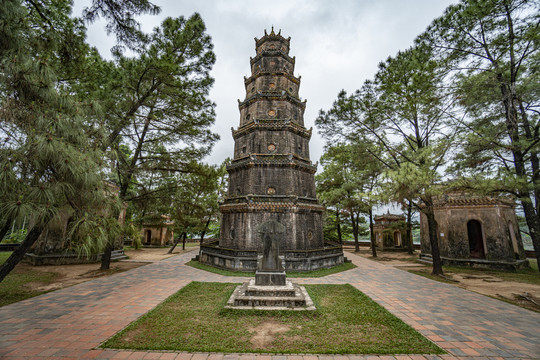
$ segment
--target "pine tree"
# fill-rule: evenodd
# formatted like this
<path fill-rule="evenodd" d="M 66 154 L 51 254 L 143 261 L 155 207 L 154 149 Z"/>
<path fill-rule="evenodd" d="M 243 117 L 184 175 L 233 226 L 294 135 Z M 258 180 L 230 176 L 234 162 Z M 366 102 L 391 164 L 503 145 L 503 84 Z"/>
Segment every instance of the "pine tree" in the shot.
<path fill-rule="evenodd" d="M 435 59 L 448 64 L 460 103 L 466 114 L 464 122 L 468 130 L 463 137 L 464 149 L 456 166 L 457 174 L 465 178 L 465 183 L 475 190 L 493 194 L 507 193 L 512 195 L 521 202 L 537 258 L 540 264 L 540 175 L 539 148 L 540 140 L 538 107 L 540 103 L 540 51 L 540 5 L 539 1 L 513 0 L 464 0 L 459 3 L 448 7 L 444 14 L 430 25 L 426 32 L 419 37 L 418 42 L 426 44 L 434 49 Z"/>

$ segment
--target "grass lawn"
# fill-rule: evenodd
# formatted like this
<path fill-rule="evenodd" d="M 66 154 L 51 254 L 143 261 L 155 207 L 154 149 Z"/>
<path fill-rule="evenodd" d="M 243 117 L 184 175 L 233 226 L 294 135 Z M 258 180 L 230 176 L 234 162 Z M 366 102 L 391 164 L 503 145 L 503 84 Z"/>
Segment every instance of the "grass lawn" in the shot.
<path fill-rule="evenodd" d="M 487 275 L 500 278 L 506 281 L 512 281 L 540 285 L 540 274 L 538 270 L 537 264 L 535 259 L 529 259 L 529 263 L 532 268 L 518 270 L 514 272 L 500 270 L 480 269 L 465 267 L 461 267 L 443 266 L 443 272 L 478 275 Z M 424 276 L 434 280 L 445 282 L 449 282 L 438 276 L 431 275 L 431 266 L 429 266 L 427 271 L 410 270 L 408 271 L 419 275 Z"/>
<path fill-rule="evenodd" d="M 0 306 L 2 306 L 17 302 L 28 298 L 40 295 L 48 291 L 38 291 L 32 290 L 26 285 L 29 283 L 36 283 L 45 285 L 53 282 L 58 274 L 43 272 L 25 268 L 25 269 L 16 268 L 12 270 L 0 284 Z M 11 252 L 0 252 L 0 264 L 3 264 L 11 254 Z"/>
<path fill-rule="evenodd" d="M 303 353 L 364 354 L 440 354 L 444 352 L 417 332 L 350 285 L 305 285 L 318 310 L 311 312 L 232 310 L 222 309 L 237 284 L 192 282 L 151 311 L 108 340 L 102 347 L 107 348 L 190 351 L 195 352 Z M 270 330 L 270 338 L 263 336 L 263 329 Z"/>
<path fill-rule="evenodd" d="M 329 269 L 320 269 L 308 272 L 287 272 L 287 278 L 315 278 L 322 277 L 328 275 L 337 273 L 356 268 L 356 265 L 349 263 L 345 263 Z M 253 272 L 243 272 L 226 270 L 217 268 L 192 260 L 185 264 L 187 265 L 199 269 L 218 274 L 226 276 L 253 277 L 255 273 Z"/>

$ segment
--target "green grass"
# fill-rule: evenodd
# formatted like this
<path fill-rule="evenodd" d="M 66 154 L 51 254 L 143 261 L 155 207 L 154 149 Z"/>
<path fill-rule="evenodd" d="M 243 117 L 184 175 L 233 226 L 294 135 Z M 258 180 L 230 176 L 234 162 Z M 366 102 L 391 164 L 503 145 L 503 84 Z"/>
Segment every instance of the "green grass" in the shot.
<path fill-rule="evenodd" d="M 0 265 L 1 265 L 11 256 L 12 252 L 0 252 Z"/>
<path fill-rule="evenodd" d="M 444 352 L 413 329 L 356 289 L 350 285 L 305 285 L 318 310 L 311 312 L 236 310 L 222 309 L 237 284 L 192 282 L 151 311 L 108 340 L 102 347 L 108 348 L 187 351 L 194 352 L 286 353 L 379 354 L 425 354 L 429 353 L 440 354 Z M 251 342 L 257 328 L 266 325 L 274 329 L 285 326 L 284 332 L 274 334 L 274 338 L 262 345 Z"/>
<path fill-rule="evenodd" d="M 320 269 L 308 272 L 287 272 L 287 278 L 316 278 L 325 276 L 345 271 L 356 268 L 356 265 L 349 263 L 345 263 L 328 269 Z M 243 272 L 227 270 L 217 268 L 201 263 L 197 261 L 192 260 L 185 264 L 191 266 L 195 268 L 213 273 L 219 274 L 225 276 L 252 277 L 256 274 L 253 272 Z"/>
<path fill-rule="evenodd" d="M 26 268 L 22 269 L 17 267 L 10 272 L 0 284 L 0 307 L 45 293 L 49 291 L 38 291 L 32 290 L 26 285 L 29 283 L 35 283 L 45 285 L 52 283 L 58 275 L 57 273 L 39 271 Z M 11 252 L 0 252 L 0 264 L 3 264 L 11 254 Z"/>
<path fill-rule="evenodd" d="M 446 273 L 467 274 L 481 276 L 485 275 L 499 278 L 504 280 L 540 285 L 540 274 L 538 271 L 538 266 L 535 259 L 529 259 L 530 269 L 522 269 L 515 271 L 496 270 L 465 267 L 443 266 L 443 272 Z M 431 275 L 431 266 L 426 264 L 426 271 L 416 270 L 408 270 L 409 272 L 443 282 L 450 282 L 441 277 Z"/>
<path fill-rule="evenodd" d="M 538 264 L 536 259 L 528 259 L 530 267 L 537 272 L 539 271 Z"/>
<path fill-rule="evenodd" d="M 540 285 L 540 274 L 536 266 L 529 260 L 530 265 L 531 263 L 531 268 L 518 270 L 514 272 L 510 271 L 496 270 L 479 269 L 471 268 L 453 267 L 447 266 L 443 267 L 443 271 L 462 274 L 487 275 L 500 278 L 506 281 L 513 281 L 532 284 Z"/>

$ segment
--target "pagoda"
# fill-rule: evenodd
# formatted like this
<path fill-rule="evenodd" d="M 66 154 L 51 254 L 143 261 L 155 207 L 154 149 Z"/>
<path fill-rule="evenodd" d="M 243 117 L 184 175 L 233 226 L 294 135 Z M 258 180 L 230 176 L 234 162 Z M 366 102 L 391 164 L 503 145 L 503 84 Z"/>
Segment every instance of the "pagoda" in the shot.
<path fill-rule="evenodd" d="M 316 198 L 314 176 L 317 167 L 309 159 L 309 141 L 313 130 L 304 128 L 304 111 L 307 103 L 299 98 L 300 77 L 294 77 L 295 58 L 289 56 L 290 38 L 281 37 L 281 31 L 276 34 L 272 28 L 271 34 L 266 33 L 261 39 L 255 38 L 257 56 L 250 58 L 251 76 L 244 79 L 246 94 L 244 101 L 239 101 L 240 121 L 238 129 L 232 129 L 232 135 L 235 141 L 234 158 L 227 168 L 229 176 L 229 189 L 224 202 L 219 206 L 222 217 L 219 240 L 201 246 L 199 257 L 201 262 L 223 268 L 244 271 L 254 271 L 257 267 L 257 255 L 262 252 L 263 241 L 258 227 L 265 222 L 276 221 L 286 229 L 280 236 L 279 248 L 285 270 L 306 271 L 334 266 L 344 262 L 342 247 L 336 244 L 325 244 L 322 225 L 324 208 Z"/>

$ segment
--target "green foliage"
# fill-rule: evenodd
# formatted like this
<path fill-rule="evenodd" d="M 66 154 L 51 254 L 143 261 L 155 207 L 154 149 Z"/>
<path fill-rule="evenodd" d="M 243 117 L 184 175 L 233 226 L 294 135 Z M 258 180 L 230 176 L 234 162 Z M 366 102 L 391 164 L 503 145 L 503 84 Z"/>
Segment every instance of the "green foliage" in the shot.
<path fill-rule="evenodd" d="M 379 201 L 376 190 L 378 180 L 380 173 L 380 167 L 376 164 L 375 159 L 367 148 L 367 144 L 355 143 L 351 145 L 345 144 L 338 144 L 327 147 L 325 152 L 321 158 L 321 162 L 323 166 L 323 172 L 316 176 L 317 190 L 319 196 L 330 209 L 326 212 L 324 228 L 326 240 L 340 241 L 337 229 L 339 224 L 343 239 L 347 240 L 350 233 L 355 240 L 366 232 L 365 221 L 361 214 L 371 215 L 373 206 Z M 322 111 L 320 116 L 324 116 Z"/>
<path fill-rule="evenodd" d="M 456 157 L 457 161 L 452 170 L 456 176 L 463 178 L 462 183 L 471 190 L 498 195 L 502 193 L 511 194 L 521 201 L 537 257 L 540 263 L 540 135 L 539 129 L 540 83 L 540 33 L 538 29 L 540 18 L 540 4 L 536 1 L 514 0 L 467 0 L 448 7 L 443 15 L 432 23 L 425 33 L 417 39 L 417 43 L 432 47 L 434 60 L 445 62 L 463 113 L 463 121 L 468 131 L 461 135 L 462 148 Z"/>
<path fill-rule="evenodd" d="M 11 244 L 21 243 L 23 241 L 27 234 L 27 230 L 25 229 L 20 229 L 18 230 L 13 232 L 6 236 L 2 241 L 2 243 Z"/>
<path fill-rule="evenodd" d="M 69 205 L 75 212 L 74 217 L 94 211 L 107 202 L 104 188 L 101 163 L 103 154 L 97 149 L 88 133 L 95 130 L 88 127 L 86 109 L 75 100 L 69 85 L 60 79 L 71 75 L 82 62 L 88 48 L 84 41 L 84 28 L 80 20 L 69 17 L 70 4 L 66 2 L 38 3 L 6 1 L 0 11 L 0 38 L 9 40 L 0 43 L 0 87 L 2 95 L 0 99 L 0 111 L 3 120 L 0 126 L 0 132 L 6 136 L 0 148 L 0 210 L 5 221 L 20 221 L 24 218 L 30 218 L 32 226 L 43 226 L 58 213 L 61 208 Z"/>
<path fill-rule="evenodd" d="M 69 248 L 83 254 L 98 252 L 118 240 L 121 230 L 116 220 L 121 207 L 104 178 L 117 176 L 120 186 L 120 198 L 125 201 L 127 193 L 139 195 L 134 176 L 193 171 L 201 157 L 207 154 L 217 137 L 208 130 L 214 119 L 213 104 L 206 98 L 213 81 L 208 72 L 215 60 L 209 36 L 205 34 L 205 26 L 198 14 L 185 18 L 168 19 L 150 35 L 141 34 L 134 16 L 144 13 L 157 13 L 160 9 L 147 1 L 121 1 L 95 0 L 85 12 L 86 21 L 93 21 L 101 15 L 110 21 L 106 28 L 137 54 L 127 58 L 116 47 L 114 61 L 105 61 L 85 42 L 86 30 L 82 20 L 70 16 L 72 4 L 67 1 L 43 2 L 7 0 L 2 3 L 0 14 L 0 132 L 4 140 L 0 146 L 0 223 L 20 222 L 29 217 L 32 229 L 40 230 L 62 210 L 69 208 Z M 115 164 L 116 169 L 105 169 L 107 164 Z M 144 133 L 136 142 L 138 132 Z"/>
<path fill-rule="evenodd" d="M 137 250 L 142 248 L 141 231 L 141 229 L 132 222 L 128 222 L 122 226 L 122 238 L 131 240 L 133 248 Z"/>
<path fill-rule="evenodd" d="M 120 44 L 127 44 L 130 48 L 135 48 L 138 40 L 143 36 L 140 31 L 140 25 L 133 17 L 147 13 L 154 15 L 160 13 L 160 8 L 146 0 L 93 0 L 91 6 L 85 8 L 83 12 L 83 16 L 87 22 L 94 22 L 97 18 L 102 17 L 108 20 L 106 28 L 108 34 L 115 34 Z"/>

